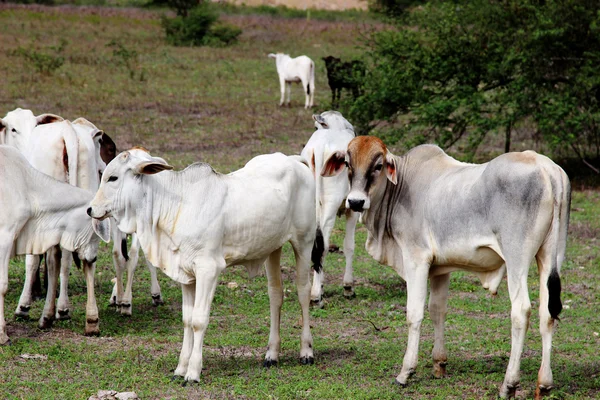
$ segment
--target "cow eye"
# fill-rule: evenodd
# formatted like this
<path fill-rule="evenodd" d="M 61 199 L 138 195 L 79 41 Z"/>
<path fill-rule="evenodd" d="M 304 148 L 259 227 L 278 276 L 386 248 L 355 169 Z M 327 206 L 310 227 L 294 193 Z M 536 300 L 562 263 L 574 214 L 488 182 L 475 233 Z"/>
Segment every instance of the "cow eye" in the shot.
<path fill-rule="evenodd" d="M 112 176 L 108 178 L 107 181 L 110 182 L 116 181 L 119 178 L 115 176 Z"/>
<path fill-rule="evenodd" d="M 380 171 L 382 170 L 382 166 L 384 165 L 380 164 L 377 164 L 374 168 L 375 171 Z"/>
<path fill-rule="evenodd" d="M 12 128 L 12 132 L 16 133 L 17 132 L 15 128 Z"/>
<path fill-rule="evenodd" d="M 349 168 L 349 164 L 346 160 L 344 163 L 347 168 Z"/>

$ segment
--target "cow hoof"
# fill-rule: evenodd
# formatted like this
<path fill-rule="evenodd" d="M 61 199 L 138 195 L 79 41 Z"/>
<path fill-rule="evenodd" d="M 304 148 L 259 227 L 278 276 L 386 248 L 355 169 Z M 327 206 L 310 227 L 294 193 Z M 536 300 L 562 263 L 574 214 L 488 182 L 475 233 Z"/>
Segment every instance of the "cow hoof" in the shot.
<path fill-rule="evenodd" d="M 67 320 L 71 319 L 70 312 L 70 310 L 68 309 L 63 309 L 61 310 L 57 310 L 56 317 L 57 320 Z"/>
<path fill-rule="evenodd" d="M 314 357 L 302 357 L 300 360 L 302 365 L 313 365 L 314 363 Z"/>
<path fill-rule="evenodd" d="M 12 344 L 9 337 L 5 333 L 1 333 L 0 336 L 0 345 L 6 346 L 10 346 Z"/>
<path fill-rule="evenodd" d="M 322 297 L 318 298 L 320 299 L 311 299 L 311 307 L 320 309 L 324 308 L 324 302 Z"/>
<path fill-rule="evenodd" d="M 42 317 L 40 320 L 38 325 L 39 329 L 46 330 L 52 328 L 54 320 L 53 318 Z"/>
<path fill-rule="evenodd" d="M 400 387 L 405 388 L 407 387 L 407 383 L 402 383 L 396 379 L 392 382 L 392 384 Z"/>
<path fill-rule="evenodd" d="M 536 389 L 535 395 L 535 399 L 538 400 L 550 394 L 550 392 L 553 386 L 551 385 L 538 385 Z"/>
<path fill-rule="evenodd" d="M 503 398 L 514 398 L 516 394 L 516 391 L 518 387 L 518 383 L 516 384 L 507 384 L 502 386 L 500 392 L 500 397 Z"/>
<path fill-rule="evenodd" d="M 195 386 L 199 385 L 200 382 L 199 379 L 185 379 L 182 384 L 182 387 L 191 386 Z"/>
<path fill-rule="evenodd" d="M 263 363 L 263 367 L 266 368 L 275 367 L 278 365 L 278 361 L 276 360 L 269 359 L 265 359 Z"/>
<path fill-rule="evenodd" d="M 154 307 L 165 304 L 160 294 L 157 295 L 152 295 L 152 303 Z"/>
<path fill-rule="evenodd" d="M 30 319 L 29 314 L 30 307 L 28 306 L 19 306 L 15 312 L 15 316 L 18 320 L 22 320 L 27 321 Z"/>
<path fill-rule="evenodd" d="M 132 314 L 132 309 L 131 304 L 122 304 L 118 306 L 118 310 L 122 316 L 131 316 Z"/>
<path fill-rule="evenodd" d="M 172 382 L 174 382 L 179 383 L 180 381 L 182 382 L 184 381 L 184 377 L 179 375 L 173 375 L 170 380 Z"/>
<path fill-rule="evenodd" d="M 356 295 L 352 286 L 344 286 L 344 290 L 343 295 L 346 299 L 352 299 L 356 297 Z"/>
<path fill-rule="evenodd" d="M 446 370 L 447 362 L 440 362 L 436 363 L 434 362 L 433 370 L 433 374 L 435 378 L 442 378 L 446 376 L 447 374 Z"/>
<path fill-rule="evenodd" d="M 85 330 L 84 335 L 87 336 L 99 336 L 100 334 L 99 326 L 99 322 L 97 318 L 95 319 L 88 319 L 86 322 Z"/>

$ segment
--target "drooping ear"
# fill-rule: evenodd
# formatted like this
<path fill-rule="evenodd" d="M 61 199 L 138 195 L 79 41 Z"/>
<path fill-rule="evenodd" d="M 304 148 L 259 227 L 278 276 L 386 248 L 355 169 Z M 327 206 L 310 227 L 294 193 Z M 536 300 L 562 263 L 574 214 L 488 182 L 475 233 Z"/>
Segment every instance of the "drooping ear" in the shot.
<path fill-rule="evenodd" d="M 398 173 L 397 168 L 397 164 L 396 159 L 393 154 L 388 151 L 386 155 L 385 161 L 386 161 L 386 176 L 395 186 L 397 183 L 397 175 Z"/>
<path fill-rule="evenodd" d="M 100 238 L 102 240 L 107 244 L 110 240 L 110 233 L 111 227 L 110 222 L 110 218 L 106 218 L 102 220 L 92 219 L 92 226 L 94 231 Z"/>
<path fill-rule="evenodd" d="M 344 170 L 346 166 L 346 152 L 338 150 L 330 155 L 325 162 L 321 172 L 321 176 L 325 177 L 329 177 L 336 176 Z"/>
<path fill-rule="evenodd" d="M 158 173 L 165 170 L 171 170 L 174 168 L 164 162 L 164 160 L 156 158 L 156 161 L 149 161 L 143 162 L 137 165 L 132 171 L 136 174 L 142 174 L 149 175 Z"/>
<path fill-rule="evenodd" d="M 116 145 L 114 142 L 105 132 L 101 131 L 103 133 L 100 139 L 100 155 L 103 161 L 107 164 L 111 161 L 116 157 L 117 151 Z"/>
<path fill-rule="evenodd" d="M 39 125 L 47 124 L 55 122 L 60 122 L 65 120 L 61 117 L 57 115 L 46 113 L 47 114 L 42 114 L 36 117 L 37 123 Z"/>

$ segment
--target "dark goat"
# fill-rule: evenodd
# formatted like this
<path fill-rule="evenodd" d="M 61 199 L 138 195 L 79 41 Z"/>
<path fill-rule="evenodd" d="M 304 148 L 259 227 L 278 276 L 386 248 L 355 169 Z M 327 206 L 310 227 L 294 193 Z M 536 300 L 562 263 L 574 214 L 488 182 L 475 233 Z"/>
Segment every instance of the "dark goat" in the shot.
<path fill-rule="evenodd" d="M 328 82 L 332 92 L 332 107 L 335 108 L 339 103 L 342 89 L 345 88 L 350 89 L 354 98 L 358 97 L 360 93 L 360 88 L 362 79 L 365 73 L 365 66 L 362 61 L 356 60 L 342 62 L 340 58 L 330 56 L 321 58 L 324 60 L 327 70 Z"/>

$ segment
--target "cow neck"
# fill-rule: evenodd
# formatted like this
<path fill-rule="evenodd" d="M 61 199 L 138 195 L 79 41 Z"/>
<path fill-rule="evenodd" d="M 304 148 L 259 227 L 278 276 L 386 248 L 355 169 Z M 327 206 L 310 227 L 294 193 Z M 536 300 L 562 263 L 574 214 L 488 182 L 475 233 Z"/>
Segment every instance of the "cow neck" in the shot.
<path fill-rule="evenodd" d="M 383 235 L 390 237 L 394 237 L 395 233 L 392 226 L 395 209 L 405 188 L 405 182 L 404 175 L 406 168 L 407 161 L 406 157 L 394 156 L 397 166 L 397 184 L 395 184 L 385 177 L 384 184 L 378 185 L 378 187 L 371 197 L 371 202 L 370 209 L 364 212 L 363 221 L 369 230 L 374 236 L 379 237 Z"/>

